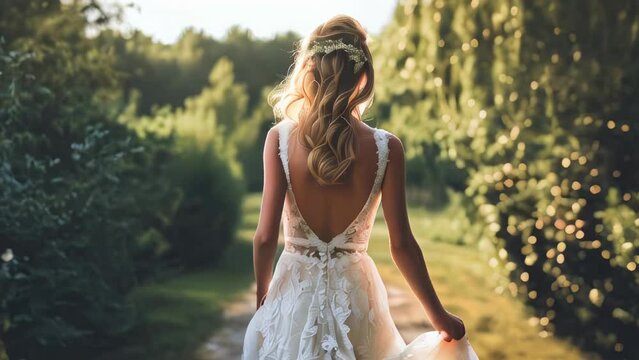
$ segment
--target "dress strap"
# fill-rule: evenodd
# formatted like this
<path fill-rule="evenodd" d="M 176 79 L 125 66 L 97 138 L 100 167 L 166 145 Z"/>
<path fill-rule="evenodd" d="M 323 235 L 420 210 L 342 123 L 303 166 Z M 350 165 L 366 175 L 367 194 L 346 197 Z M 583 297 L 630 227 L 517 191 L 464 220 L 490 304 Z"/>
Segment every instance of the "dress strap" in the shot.
<path fill-rule="evenodd" d="M 374 135 L 377 148 L 378 159 L 376 177 L 372 191 L 373 194 L 379 190 L 385 174 L 385 170 L 389 161 L 389 149 L 388 144 L 390 133 L 384 129 L 374 128 Z M 291 190 L 291 184 L 288 153 L 288 142 L 291 128 L 294 124 L 294 121 L 289 119 L 284 119 L 279 126 L 279 154 L 284 170 L 287 181 L 287 187 Z"/>
<path fill-rule="evenodd" d="M 291 185 L 289 168 L 288 153 L 288 141 L 291 127 L 294 125 L 293 120 L 287 119 L 283 120 L 279 126 L 278 132 L 279 136 L 279 155 L 283 166 L 287 181 L 287 185 L 288 189 L 291 189 Z"/>
<path fill-rule="evenodd" d="M 378 161 L 377 168 L 376 177 L 373 188 L 373 194 L 380 190 L 383 180 L 385 173 L 386 168 L 389 161 L 389 148 L 388 144 L 390 136 L 389 132 L 383 129 L 375 128 L 375 139 L 377 147 Z"/>

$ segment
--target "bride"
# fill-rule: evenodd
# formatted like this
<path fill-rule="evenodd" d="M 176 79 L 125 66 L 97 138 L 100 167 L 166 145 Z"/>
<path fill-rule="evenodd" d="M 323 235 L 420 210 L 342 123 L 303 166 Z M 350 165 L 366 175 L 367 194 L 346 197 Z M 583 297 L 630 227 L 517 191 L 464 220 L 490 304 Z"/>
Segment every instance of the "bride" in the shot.
<path fill-rule="evenodd" d="M 399 139 L 388 131 L 369 127 L 360 116 L 372 103 L 374 84 L 372 57 L 366 42 L 367 34 L 358 21 L 340 14 L 322 24 L 298 44 L 293 72 L 276 88 L 274 110 L 280 121 L 269 130 L 264 147 L 264 189 L 259 220 L 254 239 L 254 264 L 257 283 L 256 312 L 248 325 L 243 344 L 243 359 L 304 359 L 478 359 L 466 336 L 462 320 L 444 309 L 432 285 L 422 253 L 410 229 L 406 206 L 404 149 Z M 409 344 L 405 343 L 391 317 L 386 290 L 373 260 L 367 253 L 369 237 L 380 203 L 388 229 L 392 258 L 423 306 L 430 321 L 436 330 L 421 334 Z M 273 261 L 277 248 L 280 220 L 283 220 L 284 249 L 273 270 Z"/>

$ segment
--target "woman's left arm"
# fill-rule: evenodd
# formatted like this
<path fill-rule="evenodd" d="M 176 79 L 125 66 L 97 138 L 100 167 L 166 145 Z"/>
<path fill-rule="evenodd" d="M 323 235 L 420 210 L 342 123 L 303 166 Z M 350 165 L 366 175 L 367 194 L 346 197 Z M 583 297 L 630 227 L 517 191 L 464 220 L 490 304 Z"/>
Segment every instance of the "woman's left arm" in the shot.
<path fill-rule="evenodd" d="M 263 153 L 264 175 L 261 208 L 257 227 L 253 240 L 253 255 L 254 269 L 257 286 L 256 309 L 260 307 L 267 292 L 272 277 L 273 263 L 277 247 L 281 217 L 287 184 L 283 166 L 279 157 L 279 133 L 276 125 L 267 132 Z"/>

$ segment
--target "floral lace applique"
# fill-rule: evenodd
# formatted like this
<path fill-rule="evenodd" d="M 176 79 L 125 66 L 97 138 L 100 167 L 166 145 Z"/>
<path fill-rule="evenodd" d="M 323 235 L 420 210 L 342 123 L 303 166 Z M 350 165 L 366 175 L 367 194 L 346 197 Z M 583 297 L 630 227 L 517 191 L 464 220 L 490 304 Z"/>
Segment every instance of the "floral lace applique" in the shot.
<path fill-rule="evenodd" d="M 285 241 L 284 251 L 278 261 L 271 285 L 264 303 L 260 309 L 264 314 L 259 331 L 262 335 L 263 341 L 259 350 L 259 359 L 333 359 L 354 360 L 356 355 L 367 354 L 366 349 L 371 347 L 372 339 L 367 338 L 366 344 L 358 343 L 355 349 L 350 338 L 351 328 L 347 323 L 351 317 L 356 323 L 374 327 L 372 304 L 365 298 L 372 296 L 370 279 L 363 278 L 360 261 L 368 256 L 366 252 L 370 233 L 380 201 L 381 185 L 388 160 L 388 132 L 376 128 L 374 133 L 378 158 L 374 182 L 369 196 L 361 211 L 342 234 L 337 235 L 329 242 L 321 241 L 310 228 L 299 212 L 292 190 L 288 162 L 288 136 L 294 121 L 288 119 L 279 127 L 280 143 L 279 154 L 284 168 L 288 188 L 283 217 Z M 299 334 L 287 332 L 299 326 Z"/>

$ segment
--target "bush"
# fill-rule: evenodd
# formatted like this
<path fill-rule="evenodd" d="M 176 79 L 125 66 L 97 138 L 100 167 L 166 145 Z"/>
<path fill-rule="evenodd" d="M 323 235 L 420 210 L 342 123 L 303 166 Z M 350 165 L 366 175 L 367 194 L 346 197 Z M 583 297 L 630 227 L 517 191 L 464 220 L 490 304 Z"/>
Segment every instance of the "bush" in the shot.
<path fill-rule="evenodd" d="M 582 347 L 599 351 L 607 358 L 633 358 L 639 351 L 636 335 L 639 331 L 639 271 L 635 270 L 639 261 L 637 229 L 639 225 L 639 104 L 639 40 L 636 29 L 639 25 L 639 11 L 636 1 L 512 1 L 500 0 L 470 1 L 436 1 L 423 4 L 408 1 L 398 6 L 393 22 L 382 34 L 386 41 L 379 44 L 377 62 L 385 65 L 380 70 L 384 85 L 379 96 L 389 109 L 391 127 L 411 129 L 405 138 L 410 145 L 425 141 L 441 145 L 441 156 L 454 162 L 468 174 L 466 190 L 470 215 L 482 228 L 468 234 L 494 244 L 497 252 L 490 264 L 501 264 L 509 277 L 498 289 L 518 295 L 534 309 L 542 338 L 555 333 L 567 336 Z"/>
<path fill-rule="evenodd" d="M 88 113 L 89 103 L 65 103 L 54 96 L 57 92 L 41 83 L 37 77 L 29 84 L 22 81 L 34 77 L 27 70 L 31 56 L 15 51 L 1 54 L 0 72 L 16 76 L 0 84 L 3 110 L 0 114 L 0 130 L 3 140 L 0 144 L 0 248 L 3 253 L 0 274 L 0 317 L 5 325 L 2 336 L 11 358 L 40 358 L 62 356 L 73 358 L 89 348 L 103 345 L 109 339 L 128 330 L 132 324 L 133 310 L 126 305 L 123 297 L 136 282 L 136 269 L 130 258 L 136 236 L 147 226 L 146 222 L 155 211 L 158 189 L 150 179 L 153 174 L 148 157 L 152 150 L 121 127 L 92 119 L 84 123 L 72 122 L 73 116 L 50 119 L 47 114 L 55 106 L 77 106 L 79 112 Z M 44 101 L 28 101 L 32 95 L 44 94 Z"/>
<path fill-rule="evenodd" d="M 268 95 L 273 87 L 263 87 L 261 95 L 258 104 L 251 114 L 251 116 L 240 124 L 234 131 L 230 139 L 230 141 L 237 150 L 237 158 L 242 167 L 243 178 L 246 185 L 247 191 L 257 192 L 262 191 L 263 183 L 263 146 L 268 132 L 275 122 L 272 108 L 268 103 Z"/>
<path fill-rule="evenodd" d="M 8 37 L 0 39 L 0 252 L 0 316 L 2 341 L 10 358 L 23 359 L 62 358 L 87 358 L 88 354 L 127 332 L 133 324 L 135 310 L 125 303 L 125 295 L 137 282 L 138 264 L 131 259 L 137 252 L 137 240 L 154 225 L 167 193 L 166 182 L 156 176 L 163 173 L 162 163 L 155 160 L 167 149 L 165 140 L 152 138 L 142 139 L 110 117 L 117 107 L 118 89 L 117 76 L 111 71 L 112 59 L 85 36 L 89 14 L 103 14 L 92 26 L 108 20 L 96 3 L 63 5 L 56 1 L 3 1 L 0 11 L 0 34 Z"/>
<path fill-rule="evenodd" d="M 169 117 L 179 132 L 145 131 L 144 119 L 121 120 L 132 109 L 123 107 L 121 75 L 113 70 L 114 60 L 109 45 L 85 36 L 88 30 L 99 31 L 115 14 L 108 13 L 95 1 L 66 2 L 42 0 L 9 0 L 0 4 L 0 40 L 0 321 L 0 358 L 33 359 L 50 358 L 85 359 L 127 336 L 137 319 L 136 310 L 125 299 L 130 290 L 177 259 L 190 266 L 216 261 L 233 238 L 238 222 L 243 186 L 232 146 L 221 145 L 221 135 L 228 134 L 241 122 L 248 100 L 243 86 L 234 83 L 232 63 L 225 59 L 218 62 L 210 77 L 217 85 L 190 102 L 188 111 Z M 224 120 L 221 133 L 216 129 L 217 119 Z"/>
<path fill-rule="evenodd" d="M 132 99 L 132 105 L 120 116 L 120 120 L 143 137 L 153 135 L 174 139 L 173 157 L 168 161 L 167 175 L 172 187 L 178 194 L 178 198 L 172 202 L 169 217 L 162 231 L 169 243 L 168 255 L 180 265 L 191 267 L 215 264 L 233 238 L 239 224 L 242 197 L 247 187 L 240 164 L 235 160 L 238 156 L 239 144 L 253 145 L 249 139 L 257 137 L 259 128 L 250 127 L 262 119 L 257 117 L 248 124 L 242 122 L 245 115 L 248 98 L 243 85 L 234 82 L 233 63 L 223 56 L 212 68 L 209 76 L 210 84 L 197 95 L 185 99 L 184 106 L 176 109 L 167 106 L 156 108 L 150 116 L 136 116 L 136 99 Z M 238 128 L 242 128 L 241 135 L 237 134 Z"/>
<path fill-rule="evenodd" d="M 171 181 L 180 191 L 180 198 L 171 224 L 167 229 L 167 237 L 171 244 L 173 252 L 179 256 L 182 264 L 190 267 L 216 263 L 234 238 L 241 214 L 241 201 L 244 189 L 244 184 L 239 176 L 235 175 L 227 160 L 218 153 L 211 144 L 204 148 L 193 146 L 185 146 L 170 164 Z"/>

